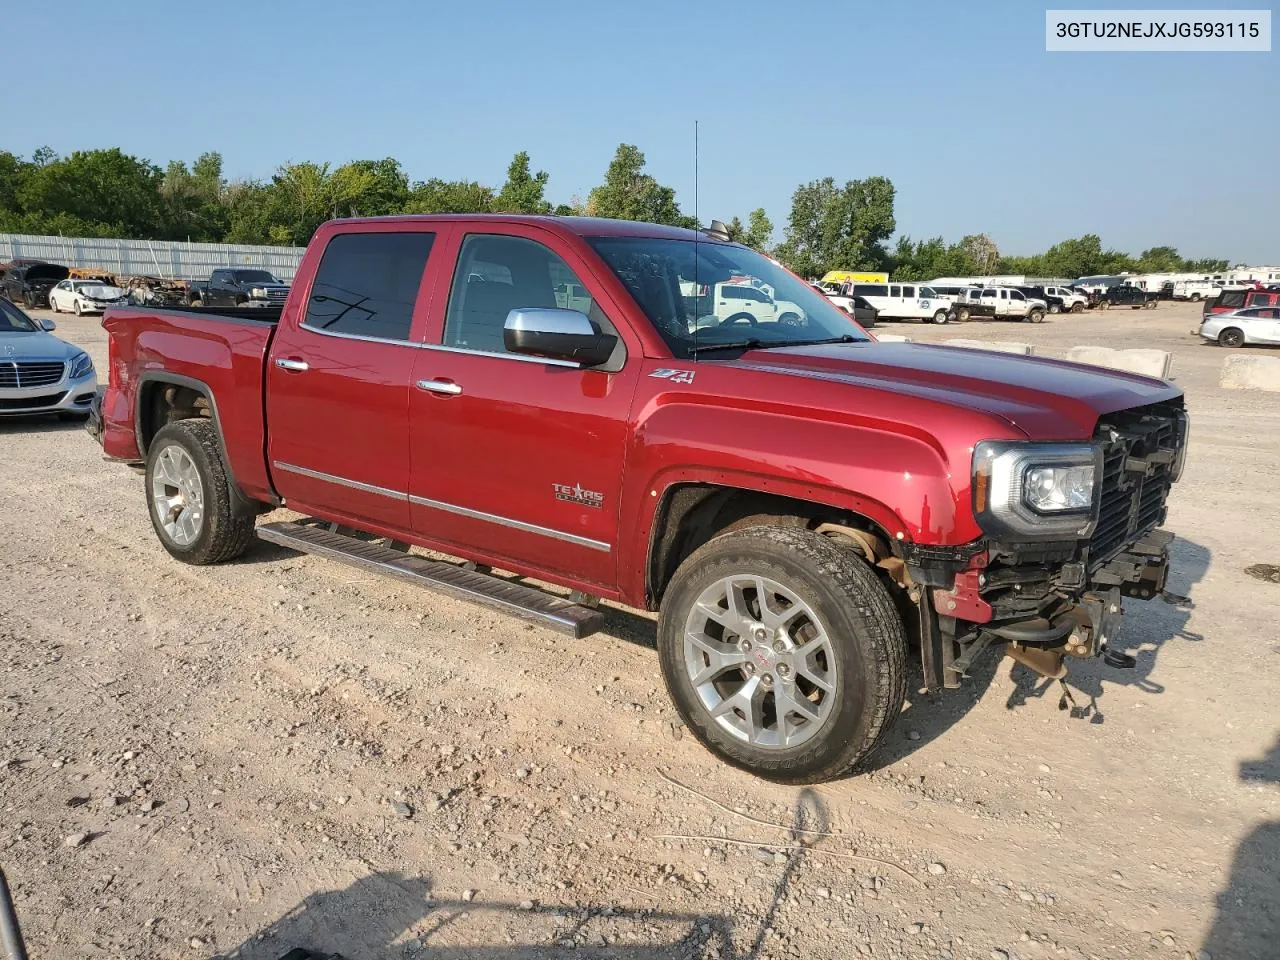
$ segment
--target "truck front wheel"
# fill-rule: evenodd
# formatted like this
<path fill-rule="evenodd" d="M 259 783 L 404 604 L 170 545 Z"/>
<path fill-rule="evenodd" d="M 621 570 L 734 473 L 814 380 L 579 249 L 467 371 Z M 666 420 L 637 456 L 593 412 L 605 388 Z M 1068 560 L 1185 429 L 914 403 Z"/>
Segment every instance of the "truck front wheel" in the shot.
<path fill-rule="evenodd" d="M 792 784 L 821 782 L 845 773 L 876 748 L 900 713 L 906 690 L 905 643 L 902 623 L 885 586 L 859 557 L 803 527 L 752 526 L 717 537 L 698 549 L 679 566 L 663 599 L 658 632 L 659 655 L 666 684 L 680 714 L 695 737 L 720 758 L 765 779 Z"/>
<path fill-rule="evenodd" d="M 177 559 L 196 566 L 218 563 L 240 556 L 255 537 L 254 515 L 238 516 L 232 509 L 232 492 L 219 447 L 216 424 L 206 419 L 184 419 L 167 424 L 159 430 L 148 448 L 145 473 L 150 516 L 157 535 L 165 549 Z"/>
<path fill-rule="evenodd" d="M 944 309 L 938 309 L 932 317 L 934 323 L 939 324 L 944 324 L 948 322 L 948 311 Z"/>

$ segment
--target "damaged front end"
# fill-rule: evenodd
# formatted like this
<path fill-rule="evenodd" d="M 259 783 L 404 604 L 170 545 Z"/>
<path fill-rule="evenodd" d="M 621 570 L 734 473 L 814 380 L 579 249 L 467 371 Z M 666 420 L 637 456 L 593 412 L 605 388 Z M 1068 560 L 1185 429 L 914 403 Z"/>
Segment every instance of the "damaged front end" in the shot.
<path fill-rule="evenodd" d="M 1006 643 L 1005 654 L 1045 677 L 1060 679 L 1066 676 L 1066 658 L 1102 656 L 1110 666 L 1133 667 L 1135 659 L 1115 647 L 1126 598 L 1146 600 L 1164 595 L 1172 533 L 1158 529 L 1165 519 L 1167 497 L 1185 462 L 1189 423 L 1180 402 L 1154 405 L 1105 415 L 1088 444 L 980 444 L 975 451 L 973 494 L 975 514 L 988 536 L 960 548 L 908 547 L 904 558 L 919 619 L 925 684 L 930 689 L 957 687 L 978 655 L 994 642 Z"/>

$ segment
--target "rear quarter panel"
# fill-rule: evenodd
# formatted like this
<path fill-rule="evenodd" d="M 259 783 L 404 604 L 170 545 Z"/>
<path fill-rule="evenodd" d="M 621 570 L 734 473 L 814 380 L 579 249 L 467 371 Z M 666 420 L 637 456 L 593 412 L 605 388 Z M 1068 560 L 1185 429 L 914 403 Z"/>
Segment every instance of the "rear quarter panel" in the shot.
<path fill-rule="evenodd" d="M 207 387 L 222 436 L 229 467 L 239 487 L 252 499 L 268 500 L 274 496 L 266 470 L 264 453 L 263 366 L 273 328 L 266 322 L 196 315 L 180 311 L 111 309 L 102 322 L 110 337 L 109 383 L 103 403 L 104 449 L 109 457 L 126 460 L 143 460 L 139 427 L 139 401 L 143 384 L 151 380 L 194 381 Z"/>

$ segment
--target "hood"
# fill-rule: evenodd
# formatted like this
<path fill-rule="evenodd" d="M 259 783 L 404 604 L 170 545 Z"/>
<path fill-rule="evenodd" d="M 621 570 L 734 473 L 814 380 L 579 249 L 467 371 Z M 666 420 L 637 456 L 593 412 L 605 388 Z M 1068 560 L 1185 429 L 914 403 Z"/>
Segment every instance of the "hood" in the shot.
<path fill-rule="evenodd" d="M 116 286 L 106 285 L 82 286 L 79 291 L 89 298 L 100 300 L 115 300 L 125 295 L 126 291 L 122 288 Z"/>
<path fill-rule="evenodd" d="M 22 279 L 30 283 L 42 282 L 57 283 L 68 278 L 70 271 L 67 267 L 56 264 L 38 264 L 28 267 Z"/>
<path fill-rule="evenodd" d="M 937 345 L 867 342 L 750 351 L 728 365 L 900 394 L 1002 418 L 1034 440 L 1074 440 L 1090 438 L 1101 414 L 1182 397 L 1182 392 L 1166 381 L 1069 362 Z"/>
<path fill-rule="evenodd" d="M 20 332 L 0 331 L 0 363 L 35 361 L 67 361 L 84 351 L 79 348 L 65 342 L 46 332 Z"/>

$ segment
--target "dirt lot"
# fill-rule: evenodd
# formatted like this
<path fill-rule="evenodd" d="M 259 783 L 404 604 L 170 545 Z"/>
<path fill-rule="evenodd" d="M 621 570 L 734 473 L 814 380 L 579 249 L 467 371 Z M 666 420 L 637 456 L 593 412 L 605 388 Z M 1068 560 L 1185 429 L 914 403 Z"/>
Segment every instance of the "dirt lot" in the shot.
<path fill-rule="evenodd" d="M 964 689 L 936 700 L 914 695 L 873 772 L 809 790 L 774 787 L 719 764 L 678 728 L 659 679 L 650 619 L 617 610 L 605 634 L 577 642 L 336 564 L 261 545 L 236 564 L 197 570 L 171 560 L 151 533 L 138 476 L 104 462 L 82 430 L 52 421 L 0 422 L 0 861 L 9 875 L 33 958 L 276 958 L 295 945 L 340 952 L 349 958 L 717 957 L 1038 958 L 1063 957 L 1278 958 L 1280 941 L 1280 585 L 1246 575 L 1251 564 L 1280 564 L 1280 505 L 1273 488 L 1280 460 L 1280 395 L 1223 391 L 1216 384 L 1224 352 L 1188 336 L 1199 310 L 1163 304 L 1159 310 L 1059 317 L 1040 325 L 884 326 L 928 341 L 960 336 L 1032 341 L 1052 356 L 1086 343 L 1169 348 L 1194 417 L 1191 463 L 1172 500 L 1169 526 L 1178 533 L 1170 589 L 1193 598 L 1195 609 L 1131 602 L 1122 637 L 1139 664 L 1127 673 L 1088 663 L 1071 674 L 1077 716 L 1008 660 L 988 660 Z M 61 317 L 59 331 L 105 363 L 105 338 L 96 320 Z"/>

